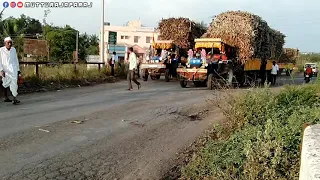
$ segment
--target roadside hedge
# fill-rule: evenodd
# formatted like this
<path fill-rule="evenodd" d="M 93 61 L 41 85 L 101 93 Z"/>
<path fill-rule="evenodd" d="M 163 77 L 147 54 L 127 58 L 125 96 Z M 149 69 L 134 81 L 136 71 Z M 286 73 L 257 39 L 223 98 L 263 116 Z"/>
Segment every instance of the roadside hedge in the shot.
<path fill-rule="evenodd" d="M 282 179 L 299 179 L 299 174 L 300 146 L 302 138 L 302 125 L 307 122 L 316 123 L 320 123 L 320 103 L 319 99 L 320 85 L 312 84 L 314 85 L 292 86 L 288 86 L 279 93 L 275 93 L 268 89 L 258 89 L 248 92 L 241 96 L 233 96 L 224 104 L 221 107 L 227 118 L 227 122 L 219 126 L 214 127 L 213 133 L 216 135 L 202 148 L 188 165 L 182 169 L 182 179 L 221 179 L 225 180 L 242 179 L 246 180 L 263 179 L 267 180 Z"/>

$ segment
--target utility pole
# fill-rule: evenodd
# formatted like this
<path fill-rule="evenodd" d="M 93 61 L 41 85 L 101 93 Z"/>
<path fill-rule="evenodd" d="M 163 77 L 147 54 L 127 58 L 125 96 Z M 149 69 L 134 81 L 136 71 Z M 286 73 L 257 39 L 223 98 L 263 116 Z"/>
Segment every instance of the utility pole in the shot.
<path fill-rule="evenodd" d="M 76 31 L 76 48 L 74 62 L 74 70 L 76 74 L 77 70 L 78 56 L 79 52 L 78 51 L 78 47 L 79 41 L 78 43 L 79 39 L 79 31 Z"/>
<path fill-rule="evenodd" d="M 104 0 L 102 0 L 102 4 L 101 8 L 102 6 L 101 13 L 101 30 L 100 45 L 100 57 L 101 63 L 102 61 L 105 65 L 105 59 L 104 57 L 105 53 L 104 38 L 104 13 L 105 15 L 104 8 Z"/>
<path fill-rule="evenodd" d="M 76 42 L 76 59 L 75 59 L 77 63 L 78 61 L 78 56 L 79 52 L 78 52 L 79 38 L 79 31 L 77 31 Z"/>
<path fill-rule="evenodd" d="M 46 39 L 47 47 L 47 55 L 48 53 L 47 57 L 47 61 L 50 62 L 50 47 L 46 37 L 46 28 L 43 28 L 43 37 L 45 41 Z M 44 11 L 44 14 L 43 23 L 45 27 L 47 24 L 46 19 L 49 13 L 51 12 L 50 9 L 48 9 Z"/>

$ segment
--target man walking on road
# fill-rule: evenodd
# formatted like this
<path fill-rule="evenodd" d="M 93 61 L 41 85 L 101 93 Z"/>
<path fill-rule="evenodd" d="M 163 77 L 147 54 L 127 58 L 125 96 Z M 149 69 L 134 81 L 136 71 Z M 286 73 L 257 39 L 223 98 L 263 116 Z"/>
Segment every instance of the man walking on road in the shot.
<path fill-rule="evenodd" d="M 128 90 L 132 90 L 133 89 L 132 85 L 132 81 L 136 83 L 138 85 L 138 89 L 142 88 L 141 87 L 141 83 L 137 81 L 135 77 L 135 73 L 137 66 L 137 59 L 136 55 L 133 51 L 133 49 L 131 46 L 129 49 L 129 68 L 127 78 L 129 87 Z"/>
<path fill-rule="evenodd" d="M 277 77 L 279 71 L 279 67 L 274 60 L 273 63 L 271 73 L 271 84 L 274 85 L 275 85 L 276 81 L 276 77 Z"/>
<path fill-rule="evenodd" d="M 113 54 L 110 60 L 110 64 L 109 62 L 111 69 L 111 76 L 112 76 L 116 75 L 114 73 L 115 64 L 117 57 L 116 52 L 113 52 Z"/>
<path fill-rule="evenodd" d="M 19 61 L 17 55 L 16 50 L 12 45 L 12 38 L 8 37 L 4 39 L 5 46 L 0 48 L 0 70 L 2 78 L 2 84 L 5 89 L 4 91 L 5 101 L 6 102 L 13 102 L 14 105 L 16 105 L 20 103 L 21 102 L 17 100 L 18 90 L 18 76 L 20 76 L 21 75 L 19 67 Z M 13 101 L 10 100 L 8 96 L 8 88 L 10 88 L 10 90 L 13 96 Z"/>

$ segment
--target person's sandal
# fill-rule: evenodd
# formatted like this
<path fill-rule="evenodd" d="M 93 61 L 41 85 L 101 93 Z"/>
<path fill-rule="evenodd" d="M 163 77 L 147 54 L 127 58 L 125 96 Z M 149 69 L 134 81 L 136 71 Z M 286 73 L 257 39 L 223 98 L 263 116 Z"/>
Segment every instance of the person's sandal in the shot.
<path fill-rule="evenodd" d="M 15 105 L 17 105 L 21 102 L 18 100 L 14 100 L 13 103 Z"/>

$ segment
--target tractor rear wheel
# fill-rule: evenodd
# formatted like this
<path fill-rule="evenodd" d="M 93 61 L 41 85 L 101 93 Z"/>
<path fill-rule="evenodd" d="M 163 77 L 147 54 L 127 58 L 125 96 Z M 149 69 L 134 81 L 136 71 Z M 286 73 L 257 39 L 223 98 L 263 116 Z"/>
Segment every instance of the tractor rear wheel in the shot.
<path fill-rule="evenodd" d="M 213 88 L 213 74 L 209 74 L 207 82 L 207 88 L 210 90 L 214 89 Z"/>

